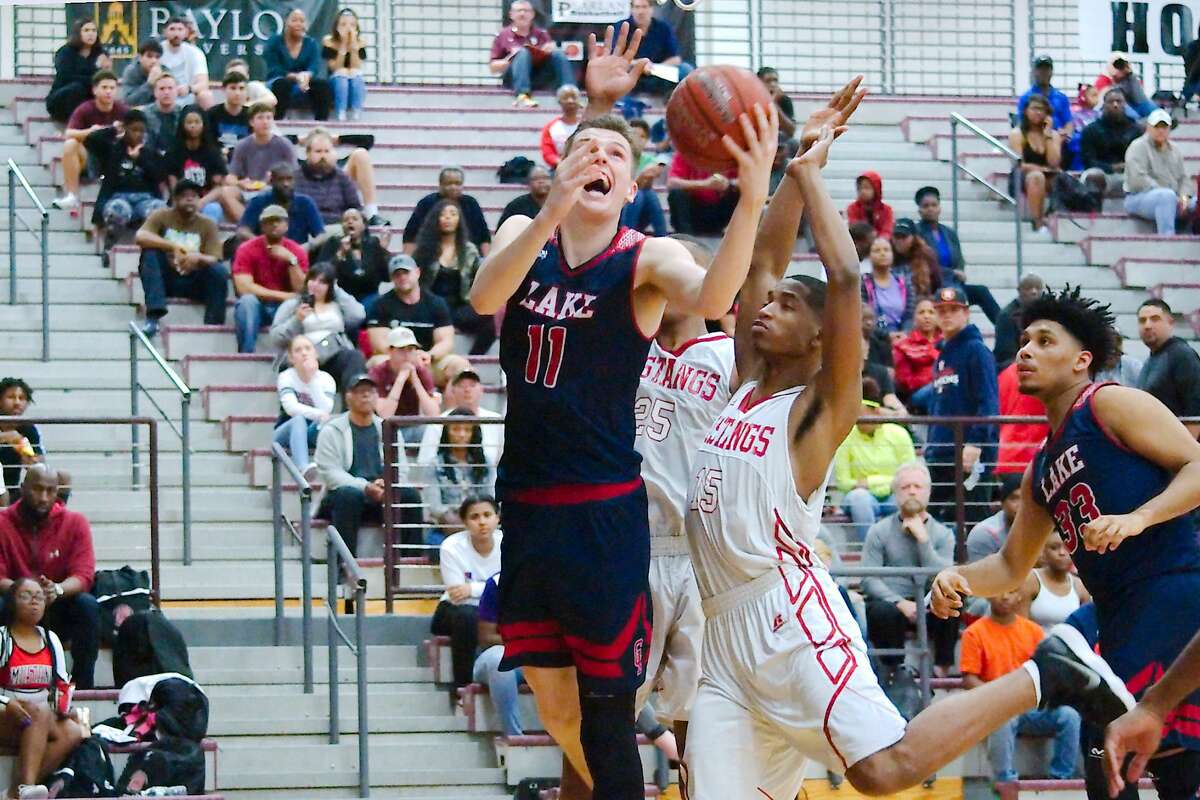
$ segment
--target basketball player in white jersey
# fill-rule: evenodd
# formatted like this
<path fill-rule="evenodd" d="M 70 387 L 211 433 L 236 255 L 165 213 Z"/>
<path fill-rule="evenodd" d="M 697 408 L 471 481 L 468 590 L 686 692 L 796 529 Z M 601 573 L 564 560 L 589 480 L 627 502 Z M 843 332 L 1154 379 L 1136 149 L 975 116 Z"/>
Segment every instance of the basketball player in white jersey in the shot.
<path fill-rule="evenodd" d="M 832 457 L 858 417 L 861 400 L 861 313 L 858 258 L 848 232 L 819 175 L 833 140 L 862 98 L 857 78 L 802 133 L 801 155 L 792 162 L 765 215 L 749 276 L 740 296 L 736 335 L 737 370 L 744 381 L 699 448 L 685 525 L 706 620 L 700 689 L 691 713 L 686 754 L 691 800 L 792 800 L 799 793 L 809 758 L 845 775 L 857 790 L 868 795 L 890 794 L 921 782 L 1013 717 L 1038 705 L 1073 704 L 1090 719 L 1110 720 L 1128 708 L 1131 698 L 1120 698 L 1105 674 L 1053 636 L 1045 640 L 1032 661 L 997 680 L 929 707 L 907 725 L 880 688 L 866 656 L 866 646 L 825 565 L 813 552 Z M 804 207 L 828 282 L 804 277 L 783 279 Z"/>

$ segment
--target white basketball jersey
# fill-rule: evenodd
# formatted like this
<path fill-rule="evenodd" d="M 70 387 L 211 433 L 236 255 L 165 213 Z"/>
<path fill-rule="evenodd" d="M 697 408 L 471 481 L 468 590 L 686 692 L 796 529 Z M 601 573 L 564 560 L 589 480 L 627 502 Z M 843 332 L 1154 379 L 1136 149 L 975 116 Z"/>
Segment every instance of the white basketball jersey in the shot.
<path fill-rule="evenodd" d="M 694 480 L 690 489 L 686 528 L 701 597 L 707 598 L 732 590 L 783 564 L 825 568 L 811 548 L 820 526 L 827 477 L 808 500 L 797 494 L 791 460 L 788 421 L 793 404 L 805 387 L 795 387 L 751 403 L 755 382 L 742 386 L 702 440 L 694 460 Z"/>
<path fill-rule="evenodd" d="M 636 448 L 642 457 L 641 473 L 647 488 L 651 537 L 680 537 L 679 553 L 688 552 L 683 537 L 683 520 L 693 471 L 692 464 L 698 445 L 731 398 L 730 384 L 735 362 L 733 338 L 721 333 L 696 338 L 674 351 L 665 350 L 656 341 L 651 344 L 635 401 Z"/>

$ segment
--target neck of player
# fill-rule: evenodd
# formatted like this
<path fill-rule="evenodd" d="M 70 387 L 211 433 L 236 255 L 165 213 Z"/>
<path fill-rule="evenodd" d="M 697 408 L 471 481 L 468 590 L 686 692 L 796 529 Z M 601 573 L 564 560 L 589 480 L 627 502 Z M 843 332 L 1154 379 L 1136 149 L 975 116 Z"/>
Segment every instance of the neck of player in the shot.
<path fill-rule="evenodd" d="M 820 367 L 810 356 L 791 356 L 782 358 L 765 356 L 762 370 L 762 375 L 754 392 L 755 399 L 770 396 L 779 392 L 811 383 Z"/>
<path fill-rule="evenodd" d="M 615 236 L 619 226 L 619 215 L 597 224 L 597 220 L 581 215 L 577 207 L 560 222 L 560 245 L 568 266 L 573 269 L 578 267 L 605 251 Z"/>
<path fill-rule="evenodd" d="M 673 319 L 665 314 L 655 338 L 659 346 L 668 351 L 674 351 L 683 345 L 708 333 L 704 318 L 697 316 L 686 316 Z"/>
<path fill-rule="evenodd" d="M 1050 395 L 1045 397 L 1039 397 L 1046 407 L 1047 418 L 1052 431 L 1057 432 L 1080 394 L 1091 382 L 1089 378 L 1085 376 Z"/>

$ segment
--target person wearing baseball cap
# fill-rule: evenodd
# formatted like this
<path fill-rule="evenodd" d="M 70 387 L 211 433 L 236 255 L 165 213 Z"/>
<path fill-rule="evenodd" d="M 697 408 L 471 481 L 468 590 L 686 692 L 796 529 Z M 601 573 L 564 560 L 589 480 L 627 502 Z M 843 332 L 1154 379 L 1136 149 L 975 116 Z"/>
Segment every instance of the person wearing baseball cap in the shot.
<path fill-rule="evenodd" d="M 929 414 L 934 417 L 966 416 L 988 418 L 998 415 L 999 401 L 995 361 L 978 328 L 971 321 L 966 293 L 958 286 L 945 286 L 934 296 L 940 327 L 944 335 L 941 352 L 934 364 L 934 392 Z M 985 477 L 996 461 L 997 427 L 992 422 L 963 425 L 962 475 L 955 473 L 955 431 L 950 425 L 930 425 L 925 453 L 933 481 L 932 510 L 948 525 L 955 521 L 955 486 L 958 480 L 963 480 L 967 503 L 965 507 L 968 524 L 973 524 L 984 517 L 990 500 L 990 483 Z"/>
<path fill-rule="evenodd" d="M 1017 106 L 1017 118 L 1022 119 L 1030 97 L 1035 94 L 1043 96 L 1050 104 L 1052 110 L 1053 128 L 1061 132 L 1064 137 L 1069 137 L 1072 132 L 1072 112 L 1069 99 L 1066 94 L 1051 85 L 1054 65 L 1050 55 L 1040 54 L 1034 58 L 1032 68 L 1032 86 L 1019 98 Z"/>
<path fill-rule="evenodd" d="M 287 238 L 288 213 L 281 205 L 268 205 L 259 217 L 262 234 L 245 241 L 238 247 L 234 256 L 232 271 L 235 292 L 238 296 L 234 312 L 239 353 L 253 353 L 260 328 L 271 322 L 281 303 L 293 297 L 303 284 L 308 267 L 307 255 L 302 247 Z"/>
<path fill-rule="evenodd" d="M 1168 111 L 1156 108 L 1147 118 L 1146 132 L 1131 143 L 1125 155 L 1125 209 L 1130 215 L 1153 221 L 1159 235 L 1173 235 L 1176 231 L 1176 222 L 1179 217 L 1195 208 L 1195 196 L 1189 196 L 1190 183 L 1181 150 L 1169 139 L 1174 122 Z"/>
<path fill-rule="evenodd" d="M 380 417 L 401 416 L 436 416 L 440 413 L 439 400 L 430 370 L 422 361 L 423 354 L 413 331 L 409 327 L 399 326 L 387 332 L 388 357 L 370 369 L 370 375 L 378 387 L 380 392 L 375 408 Z M 424 426 L 406 426 L 400 430 L 407 441 L 419 442 Z"/>

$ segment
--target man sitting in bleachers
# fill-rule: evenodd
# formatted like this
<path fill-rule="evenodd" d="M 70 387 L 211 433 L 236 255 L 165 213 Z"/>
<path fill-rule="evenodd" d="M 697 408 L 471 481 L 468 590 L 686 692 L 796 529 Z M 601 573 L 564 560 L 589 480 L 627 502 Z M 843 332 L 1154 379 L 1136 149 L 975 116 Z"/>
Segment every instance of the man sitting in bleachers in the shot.
<path fill-rule="evenodd" d="M 670 24 L 653 16 L 652 0 L 632 0 L 630 7 L 631 16 L 616 24 L 617 29 L 628 23 L 631 36 L 639 28 L 644 34 L 635 58 L 649 60 L 652 68 L 656 65 L 677 68 L 679 78 L 675 81 L 654 76 L 648 70 L 638 81 L 634 91 L 667 96 L 674 90 L 675 85 L 693 71 L 694 66 L 683 61 L 676 35 Z"/>
<path fill-rule="evenodd" d="M 184 108 L 178 101 L 177 88 L 178 84 L 174 76 L 164 69 L 154 83 L 154 102 L 138 107 L 144 114 L 146 119 L 147 143 L 158 159 L 163 157 L 175 147 L 179 124 Z"/>
<path fill-rule="evenodd" d="M 1126 192 L 1124 206 L 1127 213 L 1155 222 L 1158 235 L 1175 235 L 1177 219 L 1196 208 L 1196 197 L 1190 193 L 1192 187 L 1180 149 L 1170 141 L 1170 132 L 1174 122 L 1169 112 L 1158 108 L 1148 115 L 1146 132 L 1130 144 L 1126 152 L 1124 188 Z"/>
<path fill-rule="evenodd" d="M 649 151 L 650 126 L 641 118 L 630 121 L 630 127 L 636 141 L 641 148 L 641 158 L 635 168 L 635 174 L 638 190 L 633 201 L 627 204 L 621 213 L 621 224 L 641 232 L 656 236 L 666 236 L 669 232 L 660 200 L 654 188 L 654 184 L 664 169 L 664 165 L 659 156 Z"/>
<path fill-rule="evenodd" d="M 551 169 L 555 169 L 562 157 L 567 140 L 573 133 L 582 119 L 583 113 L 582 107 L 583 103 L 580 89 L 573 85 L 566 85 L 559 88 L 555 96 L 563 113 L 547 122 L 540 132 L 540 150 L 544 164 Z"/>
<path fill-rule="evenodd" d="M 1000 551 L 1006 539 L 1021 502 L 1020 488 L 1022 473 L 1007 473 L 1000 477 L 995 496 L 1001 507 L 995 514 L 977 523 L 970 531 L 966 540 L 967 562 L 973 562 Z"/>
<path fill-rule="evenodd" d="M 175 75 L 178 82 L 177 91 L 179 104 L 183 106 L 198 104 L 203 110 L 211 107 L 215 102 L 209 86 L 208 66 L 205 54 L 195 45 L 187 41 L 188 26 L 186 20 L 179 15 L 169 19 L 163 29 L 163 50 L 161 58 L 162 67 Z"/>
<path fill-rule="evenodd" d="M 530 169 L 527 181 L 528 192 L 517 196 L 507 204 L 503 210 L 497 225 L 497 229 L 511 216 L 520 215 L 532 218 L 538 214 L 549 193 L 552 183 L 550 172 L 545 167 L 535 166 Z"/>
<path fill-rule="evenodd" d="M 345 170 L 339 167 L 334 148 L 334 137 L 326 128 L 316 127 L 305 138 L 306 159 L 299 162 L 299 171 L 296 176 L 296 191 L 313 198 L 325 224 L 337 224 L 345 209 L 361 209 L 369 226 L 385 226 L 389 222 L 378 215 L 373 167 L 367 152 L 364 148 L 355 148 L 348 157 Z"/>
<path fill-rule="evenodd" d="M 207 111 L 210 126 L 227 159 L 231 158 L 238 141 L 251 135 L 250 115 L 247 104 L 247 78 L 245 74 L 237 71 L 227 71 L 222 81 L 224 93 L 223 102 L 214 106 Z"/>
<path fill-rule="evenodd" d="M 122 101 L 131 106 L 138 106 L 154 102 L 154 84 L 164 69 L 161 65 L 162 46 L 156 38 L 149 38 L 141 41 L 137 58 L 130 61 L 121 73 L 119 96 Z"/>
<path fill-rule="evenodd" d="M 126 104 L 116 100 L 117 81 L 114 74 L 105 69 L 94 73 L 92 80 L 93 97 L 77 107 L 68 120 L 64 136 L 62 161 L 64 195 L 54 201 L 54 207 L 65 210 L 74 210 L 79 206 L 78 196 L 81 175 L 86 170 L 89 178 L 96 178 L 100 175 L 98 163 L 90 157 L 83 142 L 91 133 L 114 126 L 128 111 Z"/>
<path fill-rule="evenodd" d="M 274 109 L 264 104 L 255 104 L 249 109 L 251 134 L 237 142 L 229 163 L 231 179 L 241 188 L 247 200 L 266 189 L 265 181 L 270 170 L 276 163 L 295 164 L 295 150 L 289 141 L 274 133 Z"/>
<path fill-rule="evenodd" d="M 1119 197 L 1123 195 L 1126 152 L 1133 141 L 1142 134 L 1142 127 L 1127 115 L 1125 94 L 1118 88 L 1112 87 L 1104 94 L 1101 115 L 1083 130 L 1080 141 L 1080 151 L 1084 169 L 1081 178 L 1102 188 L 1106 197 Z"/>
<path fill-rule="evenodd" d="M 21 500 L 0 512 L 0 593 L 7 592 L 16 578 L 33 576 L 41 583 L 47 603 L 43 625 L 69 642 L 73 663 L 72 672 L 78 689 L 91 689 L 94 685 L 94 671 L 99 645 L 99 605 L 90 592 L 95 573 L 95 559 L 90 525 L 83 515 L 69 510 L 59 500 L 59 474 L 46 464 L 34 464 L 28 468 L 21 486 Z"/>
<path fill-rule="evenodd" d="M 539 105 L 532 95 L 534 80 L 553 80 L 555 89 L 574 83 L 573 71 L 570 63 L 547 31 L 534 25 L 535 15 L 531 0 L 515 0 L 510 4 L 508 13 L 511 24 L 503 29 L 495 36 L 490 50 L 488 67 L 490 74 L 503 76 L 504 85 L 512 89 L 515 96 L 513 105 L 522 108 L 533 108 Z"/>
<path fill-rule="evenodd" d="M 103 175 L 92 220 L 94 225 L 107 227 L 109 234 L 106 247 L 132 226 L 139 225 L 155 210 L 167 204 L 162 200 L 160 187 L 164 179 L 162 159 L 155 154 L 151 143 L 147 141 L 146 115 L 137 109 L 132 109 L 123 116 L 119 132 L 116 128 L 103 128 L 92 133 L 85 139 L 85 148 L 95 157 Z"/>
<path fill-rule="evenodd" d="M 322 216 L 313 198 L 297 190 L 296 169 L 292 160 L 276 162 L 269 169 L 270 188 L 254 196 L 247 204 L 239 224 L 238 235 L 243 239 L 248 239 L 261 233 L 260 219 L 264 209 L 270 206 L 281 206 L 288 214 L 287 238 L 307 249 L 313 239 L 321 238 L 325 231 Z"/>
<path fill-rule="evenodd" d="M 478 248 L 481 256 L 487 255 L 491 240 L 489 228 L 479 203 L 475 198 L 462 192 L 465 179 L 464 172 L 459 167 L 447 166 L 440 171 L 438 181 L 438 191 L 426 195 L 419 200 L 403 231 L 404 253 L 411 255 L 415 249 L 417 234 L 426 216 L 440 200 L 449 200 L 455 202 L 459 207 L 469 240 Z"/>
<path fill-rule="evenodd" d="M 1146 299 L 1138 309 L 1139 336 L 1150 352 L 1138 378 L 1137 387 L 1153 395 L 1178 417 L 1200 417 L 1200 357 L 1187 342 L 1174 334 L 1175 322 L 1171 307 L 1162 299 Z M 1188 428 L 1194 436 L 1200 433 L 1200 424 L 1189 424 Z"/>
<path fill-rule="evenodd" d="M 691 235 L 721 235 L 728 224 L 739 197 L 736 185 L 736 169 L 721 173 L 715 173 L 694 167 L 681 153 L 675 152 L 668 175 L 668 202 L 672 227 L 675 232 Z"/>
<path fill-rule="evenodd" d="M 1061 91 L 1051 85 L 1053 74 L 1053 61 L 1049 55 L 1041 54 L 1034 59 L 1032 68 L 1033 84 L 1027 91 L 1018 98 L 1017 109 L 1017 119 L 1023 118 L 1025 107 L 1033 95 L 1037 94 L 1045 98 L 1051 107 L 1053 128 L 1061 133 L 1065 138 L 1069 138 L 1072 131 L 1072 115 L 1069 98 Z"/>
<path fill-rule="evenodd" d="M 232 267 L 234 289 L 238 296 L 234 314 L 239 353 L 254 353 L 258 331 L 272 320 L 281 303 L 293 297 L 301 289 L 308 266 L 307 255 L 299 245 L 285 237 L 288 225 L 287 211 L 280 206 L 272 205 L 263 210 L 259 220 L 263 234 L 244 242 L 237 248 Z"/>
<path fill-rule="evenodd" d="M 962 636 L 961 665 L 964 687 L 970 690 L 997 679 L 1018 668 L 1031 657 L 1044 635 L 1042 627 L 1016 613 L 1021 597 L 1017 590 L 990 599 L 990 613 L 968 627 Z M 1058 781 L 1075 777 L 1081 721 L 1079 713 L 1068 705 L 1052 709 L 1030 711 L 1015 718 L 987 738 L 988 753 L 996 783 L 1014 781 L 1021 777 L 1014 767 L 1015 738 L 1020 734 L 1054 737 L 1053 757 L 1049 767 L 1049 777 Z"/>
<path fill-rule="evenodd" d="M 436 416 L 439 412 L 438 402 L 439 398 L 435 389 L 433 375 L 424 363 L 423 354 L 412 330 L 401 326 L 392 329 L 387 333 L 388 359 L 375 364 L 368 372 L 378 390 L 379 396 L 376 405 L 376 412 L 380 417 L 403 416 Z M 400 429 L 402 435 L 410 444 L 421 440 L 423 426 L 407 426 Z"/>
<path fill-rule="evenodd" d="M 221 325 L 225 324 L 229 277 L 229 271 L 221 262 L 221 243 L 217 223 L 198 212 L 202 188 L 190 180 L 180 180 L 173 189 L 173 207 L 156 210 L 150 215 L 135 236 L 135 242 L 141 250 L 139 272 L 145 297 L 146 320 L 142 329 L 148 338 L 158 334 L 160 319 L 167 314 L 167 298 L 180 297 L 202 302 L 205 306 L 204 325 Z"/>

